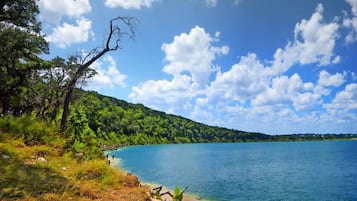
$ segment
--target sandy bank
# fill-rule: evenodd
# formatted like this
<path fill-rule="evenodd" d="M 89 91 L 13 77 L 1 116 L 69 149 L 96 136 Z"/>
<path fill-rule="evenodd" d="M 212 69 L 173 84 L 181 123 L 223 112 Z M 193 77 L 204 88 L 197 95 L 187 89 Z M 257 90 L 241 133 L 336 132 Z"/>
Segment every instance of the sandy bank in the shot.
<path fill-rule="evenodd" d="M 183 196 L 183 201 L 204 201 L 204 200 L 196 198 L 195 197 L 191 195 L 186 193 L 188 191 L 186 191 Z M 166 194 L 161 197 L 161 200 L 157 199 L 151 199 L 154 201 L 173 201 L 172 197 L 171 197 L 167 194 Z M 167 188 L 163 187 L 161 191 L 161 193 L 164 193 L 169 191 L 172 195 L 173 194 L 173 190 L 171 190 Z M 161 185 L 155 184 L 144 184 L 150 186 L 150 189 L 153 189 L 158 187 Z M 189 192 L 189 189 L 188 190 Z"/>
<path fill-rule="evenodd" d="M 121 159 L 119 158 L 113 158 L 110 156 L 109 158 L 108 156 L 108 161 L 109 165 L 114 167 L 118 167 L 121 161 Z"/>
<path fill-rule="evenodd" d="M 117 168 L 119 165 L 121 161 L 121 159 L 119 158 L 114 157 L 114 159 L 110 154 L 108 157 L 108 162 L 110 165 L 111 166 Z M 193 196 L 186 193 L 188 192 L 185 192 L 183 197 L 183 201 L 204 201 L 204 200 L 196 198 Z M 154 201 L 170 201 L 174 200 L 170 196 L 166 194 L 161 197 L 161 200 L 157 199 L 151 199 Z M 143 185 L 146 185 L 150 187 L 150 189 L 153 189 L 161 185 L 157 184 L 143 183 Z M 169 191 L 172 195 L 174 191 L 167 188 L 163 187 L 163 188 L 161 191 L 161 193 L 167 192 Z M 189 192 L 189 188 L 187 191 Z"/>
<path fill-rule="evenodd" d="M 120 158 L 112 157 L 114 156 L 107 153 L 109 152 L 105 152 L 107 155 L 109 165 L 115 168 L 118 168 L 121 161 L 121 159 Z M 188 189 L 183 195 L 183 201 L 206 201 L 208 200 L 201 199 L 189 193 L 190 189 L 188 187 Z M 153 201 L 173 201 L 172 197 L 169 197 L 171 196 L 167 194 L 162 196 L 161 195 L 161 200 L 152 198 Z M 158 184 L 148 183 L 141 183 L 144 185 L 149 186 L 150 189 L 153 189 L 163 185 Z M 161 193 L 169 192 L 173 195 L 174 191 L 165 187 L 163 187 L 161 191 Z M 132 173 L 127 172 L 130 174 Z"/>

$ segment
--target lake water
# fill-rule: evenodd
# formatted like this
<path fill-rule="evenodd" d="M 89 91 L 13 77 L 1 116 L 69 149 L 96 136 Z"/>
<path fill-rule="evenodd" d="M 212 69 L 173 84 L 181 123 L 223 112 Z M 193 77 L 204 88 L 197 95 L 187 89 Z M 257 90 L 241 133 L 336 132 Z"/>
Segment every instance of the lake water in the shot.
<path fill-rule="evenodd" d="M 193 194 L 202 199 L 223 201 L 246 200 L 314 200 L 329 201 L 352 200 L 357 201 L 357 141 L 325 141 L 323 142 L 282 142 L 248 143 L 196 144 L 169 145 L 132 146 L 110 153 L 121 159 L 119 166 L 138 176 L 144 182 L 161 184 L 173 190 L 177 184 L 182 188 L 189 186 L 188 192 Z"/>

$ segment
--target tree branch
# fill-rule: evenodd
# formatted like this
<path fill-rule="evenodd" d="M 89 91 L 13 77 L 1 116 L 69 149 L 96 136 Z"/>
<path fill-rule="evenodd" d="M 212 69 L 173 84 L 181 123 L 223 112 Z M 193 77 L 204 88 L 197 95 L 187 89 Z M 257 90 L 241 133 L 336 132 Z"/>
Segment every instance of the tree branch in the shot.
<path fill-rule="evenodd" d="M 120 43 L 122 35 L 128 35 L 131 39 L 135 37 L 135 31 L 134 31 L 137 20 L 133 17 L 117 17 L 110 20 L 109 28 L 110 28 L 105 45 L 101 51 L 97 50 L 100 48 L 95 48 L 85 55 L 83 59 L 81 59 L 78 69 L 75 72 L 73 76 L 70 80 L 67 86 L 67 92 L 65 98 L 60 131 L 63 132 L 66 130 L 67 118 L 69 110 L 69 105 L 73 90 L 77 82 L 85 73 L 86 69 L 102 56 L 108 52 L 116 50 L 120 48 Z M 124 31 L 118 26 L 113 23 L 118 23 L 122 22 L 128 30 L 128 32 Z M 112 41 L 115 34 L 116 38 L 115 41 Z"/>

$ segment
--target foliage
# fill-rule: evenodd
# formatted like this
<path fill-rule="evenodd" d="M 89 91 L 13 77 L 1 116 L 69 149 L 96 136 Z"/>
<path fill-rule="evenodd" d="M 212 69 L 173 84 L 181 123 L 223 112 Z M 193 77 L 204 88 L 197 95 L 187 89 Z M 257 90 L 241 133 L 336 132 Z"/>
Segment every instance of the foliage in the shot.
<path fill-rule="evenodd" d="M 148 197 L 148 191 L 147 187 L 140 187 L 138 179 L 108 165 L 107 161 L 103 159 L 86 161 L 78 161 L 74 159 L 67 153 L 63 153 L 63 148 L 65 139 L 60 137 L 58 134 L 52 135 L 52 131 L 56 129 L 53 126 L 37 120 L 33 118 L 15 117 L 0 117 L 0 200 L 80 200 L 118 200 L 123 201 L 146 200 Z M 33 123 L 40 127 L 38 132 L 33 128 L 29 130 L 42 133 L 49 138 L 41 143 L 37 143 L 30 145 L 26 144 L 22 133 L 22 129 L 28 129 L 29 125 Z M 46 124 L 48 130 L 43 131 Z"/>
<path fill-rule="evenodd" d="M 179 186 L 176 186 L 174 190 L 173 199 L 173 201 L 181 201 L 183 200 L 183 196 L 184 192 L 187 190 L 187 186 L 184 190 L 181 190 Z"/>
<path fill-rule="evenodd" d="M 76 120 L 81 119 L 87 122 L 90 129 L 95 133 L 97 141 L 104 145 L 109 143 L 126 145 L 129 144 L 147 144 L 170 143 L 192 143 L 215 142 L 228 142 L 259 141 L 269 139 L 269 136 L 258 133 L 251 133 L 218 127 L 214 127 L 195 122 L 185 118 L 156 111 L 139 104 L 133 104 L 120 100 L 98 94 L 95 92 L 88 92 L 75 90 L 76 100 L 72 106 L 73 110 L 71 115 L 76 115 Z M 75 128 L 82 128 L 81 124 L 77 124 Z"/>
<path fill-rule="evenodd" d="M 42 61 L 37 55 L 48 52 L 48 45 L 41 33 L 41 28 L 40 24 L 37 20 L 36 16 L 39 12 L 35 0 L 25 1 L 27 0 L 5 0 L 0 3 L 0 82 L 2 83 L 0 86 L 0 112 L 3 114 L 11 113 L 16 114 L 22 113 L 23 109 L 28 107 L 29 102 L 26 98 L 28 94 L 33 73 L 37 70 L 43 68 Z"/>
<path fill-rule="evenodd" d="M 353 138 L 354 135 L 319 135 L 315 134 L 285 135 L 272 136 L 259 133 L 246 132 L 218 127 L 210 126 L 181 117 L 153 110 L 140 104 L 133 104 L 113 98 L 101 95 L 95 92 L 88 92 L 77 89 L 75 92 L 75 101 L 72 102 L 70 118 L 69 125 L 73 124 L 75 129 L 82 128 L 78 131 L 72 131 L 72 133 L 80 132 L 86 132 L 88 137 L 87 142 L 92 142 L 92 145 L 102 146 L 102 148 L 110 148 L 123 145 L 148 144 L 188 143 L 237 142 L 264 141 L 286 141 L 309 140 L 346 139 Z M 81 141 L 83 141 L 83 137 L 80 137 Z"/>
<path fill-rule="evenodd" d="M 4 138 L 20 139 L 24 141 L 25 144 L 30 146 L 37 145 L 50 144 L 54 146 L 60 146 L 64 144 L 64 140 L 59 138 L 55 133 L 55 129 L 49 123 L 43 122 L 31 116 L 26 116 L 16 117 L 8 115 L 6 116 L 0 117 L 0 131 L 4 134 L 0 138 L 0 140 L 4 140 Z"/>
<path fill-rule="evenodd" d="M 37 21 L 36 16 L 39 12 L 39 10 L 35 0 L 2 0 L 0 4 L 0 22 L 1 22 L 18 27 L 20 27 L 24 28 L 28 31 L 39 33 L 41 29 L 40 23 Z"/>

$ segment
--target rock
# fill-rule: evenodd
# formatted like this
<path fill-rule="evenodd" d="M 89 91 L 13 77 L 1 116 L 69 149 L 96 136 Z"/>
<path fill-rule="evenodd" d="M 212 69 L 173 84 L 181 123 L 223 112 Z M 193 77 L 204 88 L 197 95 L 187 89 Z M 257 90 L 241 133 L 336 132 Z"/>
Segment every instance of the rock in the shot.
<path fill-rule="evenodd" d="M 38 160 L 42 162 L 46 163 L 47 161 L 44 157 L 40 157 L 36 160 Z"/>
<path fill-rule="evenodd" d="M 123 182 L 125 186 L 136 187 L 140 186 L 140 182 L 137 176 L 131 174 L 127 174 L 129 175 L 126 175 L 126 178 L 124 182 Z"/>

